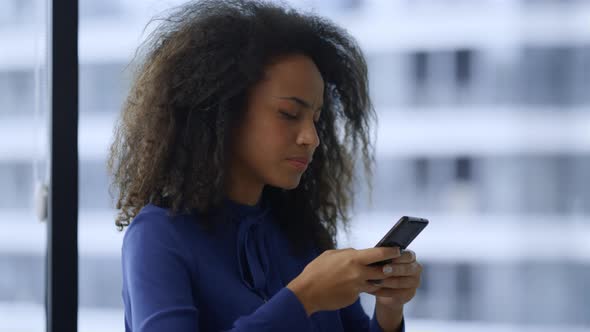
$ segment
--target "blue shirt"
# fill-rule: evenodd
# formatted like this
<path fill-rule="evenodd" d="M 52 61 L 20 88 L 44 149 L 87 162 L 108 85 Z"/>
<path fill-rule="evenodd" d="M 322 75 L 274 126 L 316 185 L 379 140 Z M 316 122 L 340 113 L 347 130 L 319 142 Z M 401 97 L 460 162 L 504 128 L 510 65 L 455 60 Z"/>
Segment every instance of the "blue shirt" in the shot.
<path fill-rule="evenodd" d="M 291 290 L 285 287 L 291 280 L 298 276 L 309 262 L 319 255 L 318 250 L 312 250 L 303 257 L 295 256 L 290 253 L 286 236 L 273 221 L 268 207 L 242 205 L 226 199 L 224 207 L 229 213 L 229 223 L 216 225 L 212 233 L 206 231 L 195 215 L 188 214 L 171 216 L 169 210 L 150 204 L 145 206 L 128 227 L 124 236 L 122 252 L 123 286 L 122 294 L 125 308 L 125 331 L 147 332 L 158 331 L 193 332 L 220 331 L 295 331 L 299 332 L 316 331 L 351 331 L 382 332 L 375 317 L 370 320 L 358 301 L 349 306 L 335 311 L 319 311 L 308 317 L 302 304 Z"/>

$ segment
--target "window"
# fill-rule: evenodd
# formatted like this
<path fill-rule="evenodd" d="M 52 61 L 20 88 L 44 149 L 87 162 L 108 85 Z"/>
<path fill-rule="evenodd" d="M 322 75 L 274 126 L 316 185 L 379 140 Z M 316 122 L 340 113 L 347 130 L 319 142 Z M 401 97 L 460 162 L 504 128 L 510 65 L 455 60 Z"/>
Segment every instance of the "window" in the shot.
<path fill-rule="evenodd" d="M 35 196 L 44 183 L 48 182 L 48 142 L 47 131 L 48 121 L 47 76 L 46 39 L 48 31 L 47 20 L 47 6 L 45 0 L 9 0 L 0 2 L 0 35 L 2 39 L 2 49 L 0 56 L 0 224 L 2 230 L 0 234 L 0 331 L 45 331 L 45 286 L 46 224 L 39 222 L 36 212 Z"/>

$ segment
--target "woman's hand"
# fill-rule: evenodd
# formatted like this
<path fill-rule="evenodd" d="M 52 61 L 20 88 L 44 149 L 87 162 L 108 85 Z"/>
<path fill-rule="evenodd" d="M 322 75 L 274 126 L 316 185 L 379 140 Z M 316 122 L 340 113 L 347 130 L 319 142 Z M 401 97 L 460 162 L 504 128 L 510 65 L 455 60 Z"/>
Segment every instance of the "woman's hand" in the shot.
<path fill-rule="evenodd" d="M 385 274 L 388 276 L 378 284 L 379 289 L 368 293 L 375 295 L 377 305 L 381 305 L 396 310 L 402 309 L 405 303 L 409 302 L 415 295 L 421 281 L 422 265 L 416 261 L 416 256 L 414 252 L 410 250 L 404 250 L 400 257 L 396 258 L 390 263 L 383 266 L 383 272 L 391 271 Z"/>
<path fill-rule="evenodd" d="M 383 279 L 387 278 L 380 266 L 368 266 L 369 264 L 381 261 L 400 257 L 399 248 L 383 247 L 379 247 L 361 250 L 350 249 L 328 250 L 317 257 L 306 266 L 300 275 L 290 282 L 286 287 L 293 291 L 305 308 L 306 312 L 310 315 L 317 311 L 326 310 L 336 310 L 353 304 L 358 298 L 361 292 L 371 293 L 384 290 L 382 286 L 372 285 L 368 280 Z"/>

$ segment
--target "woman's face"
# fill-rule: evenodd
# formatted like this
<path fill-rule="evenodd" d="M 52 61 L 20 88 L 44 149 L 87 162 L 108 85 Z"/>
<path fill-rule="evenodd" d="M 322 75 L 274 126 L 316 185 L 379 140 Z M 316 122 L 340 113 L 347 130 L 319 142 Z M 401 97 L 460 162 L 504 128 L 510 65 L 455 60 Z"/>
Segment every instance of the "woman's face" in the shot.
<path fill-rule="evenodd" d="M 318 120 L 323 102 L 324 82 L 319 70 L 311 59 L 303 55 L 291 55 L 280 58 L 267 67 L 264 79 L 252 88 L 248 98 L 247 107 L 243 118 L 233 137 L 232 148 L 230 177 L 233 181 L 245 185 L 262 187 L 268 185 L 288 189 L 292 189 L 298 186 L 301 177 L 320 142 L 314 124 Z"/>

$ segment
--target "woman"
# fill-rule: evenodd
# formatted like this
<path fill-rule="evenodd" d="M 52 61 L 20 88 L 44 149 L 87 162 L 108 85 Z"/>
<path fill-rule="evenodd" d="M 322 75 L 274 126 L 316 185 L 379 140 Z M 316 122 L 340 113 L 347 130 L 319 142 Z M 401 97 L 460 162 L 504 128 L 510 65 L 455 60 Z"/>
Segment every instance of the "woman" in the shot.
<path fill-rule="evenodd" d="M 347 225 L 347 210 L 351 202 L 354 158 L 359 153 L 369 174 L 373 160 L 368 130 L 374 113 L 369 99 L 366 63 L 360 50 L 350 35 L 326 20 L 273 4 L 251 1 L 204 1 L 183 6 L 165 18 L 149 39 L 117 128 L 109 162 L 119 213 L 115 224 L 126 229 L 122 250 L 123 286 L 126 331 L 403 331 L 403 305 L 413 298 L 420 281 L 421 266 L 411 251 L 400 253 L 398 248 L 334 249 L 338 219 Z M 358 298 L 362 291 L 377 296 L 372 320 L 364 313 Z M 388 259 L 394 260 L 382 268 L 368 264 Z"/>

